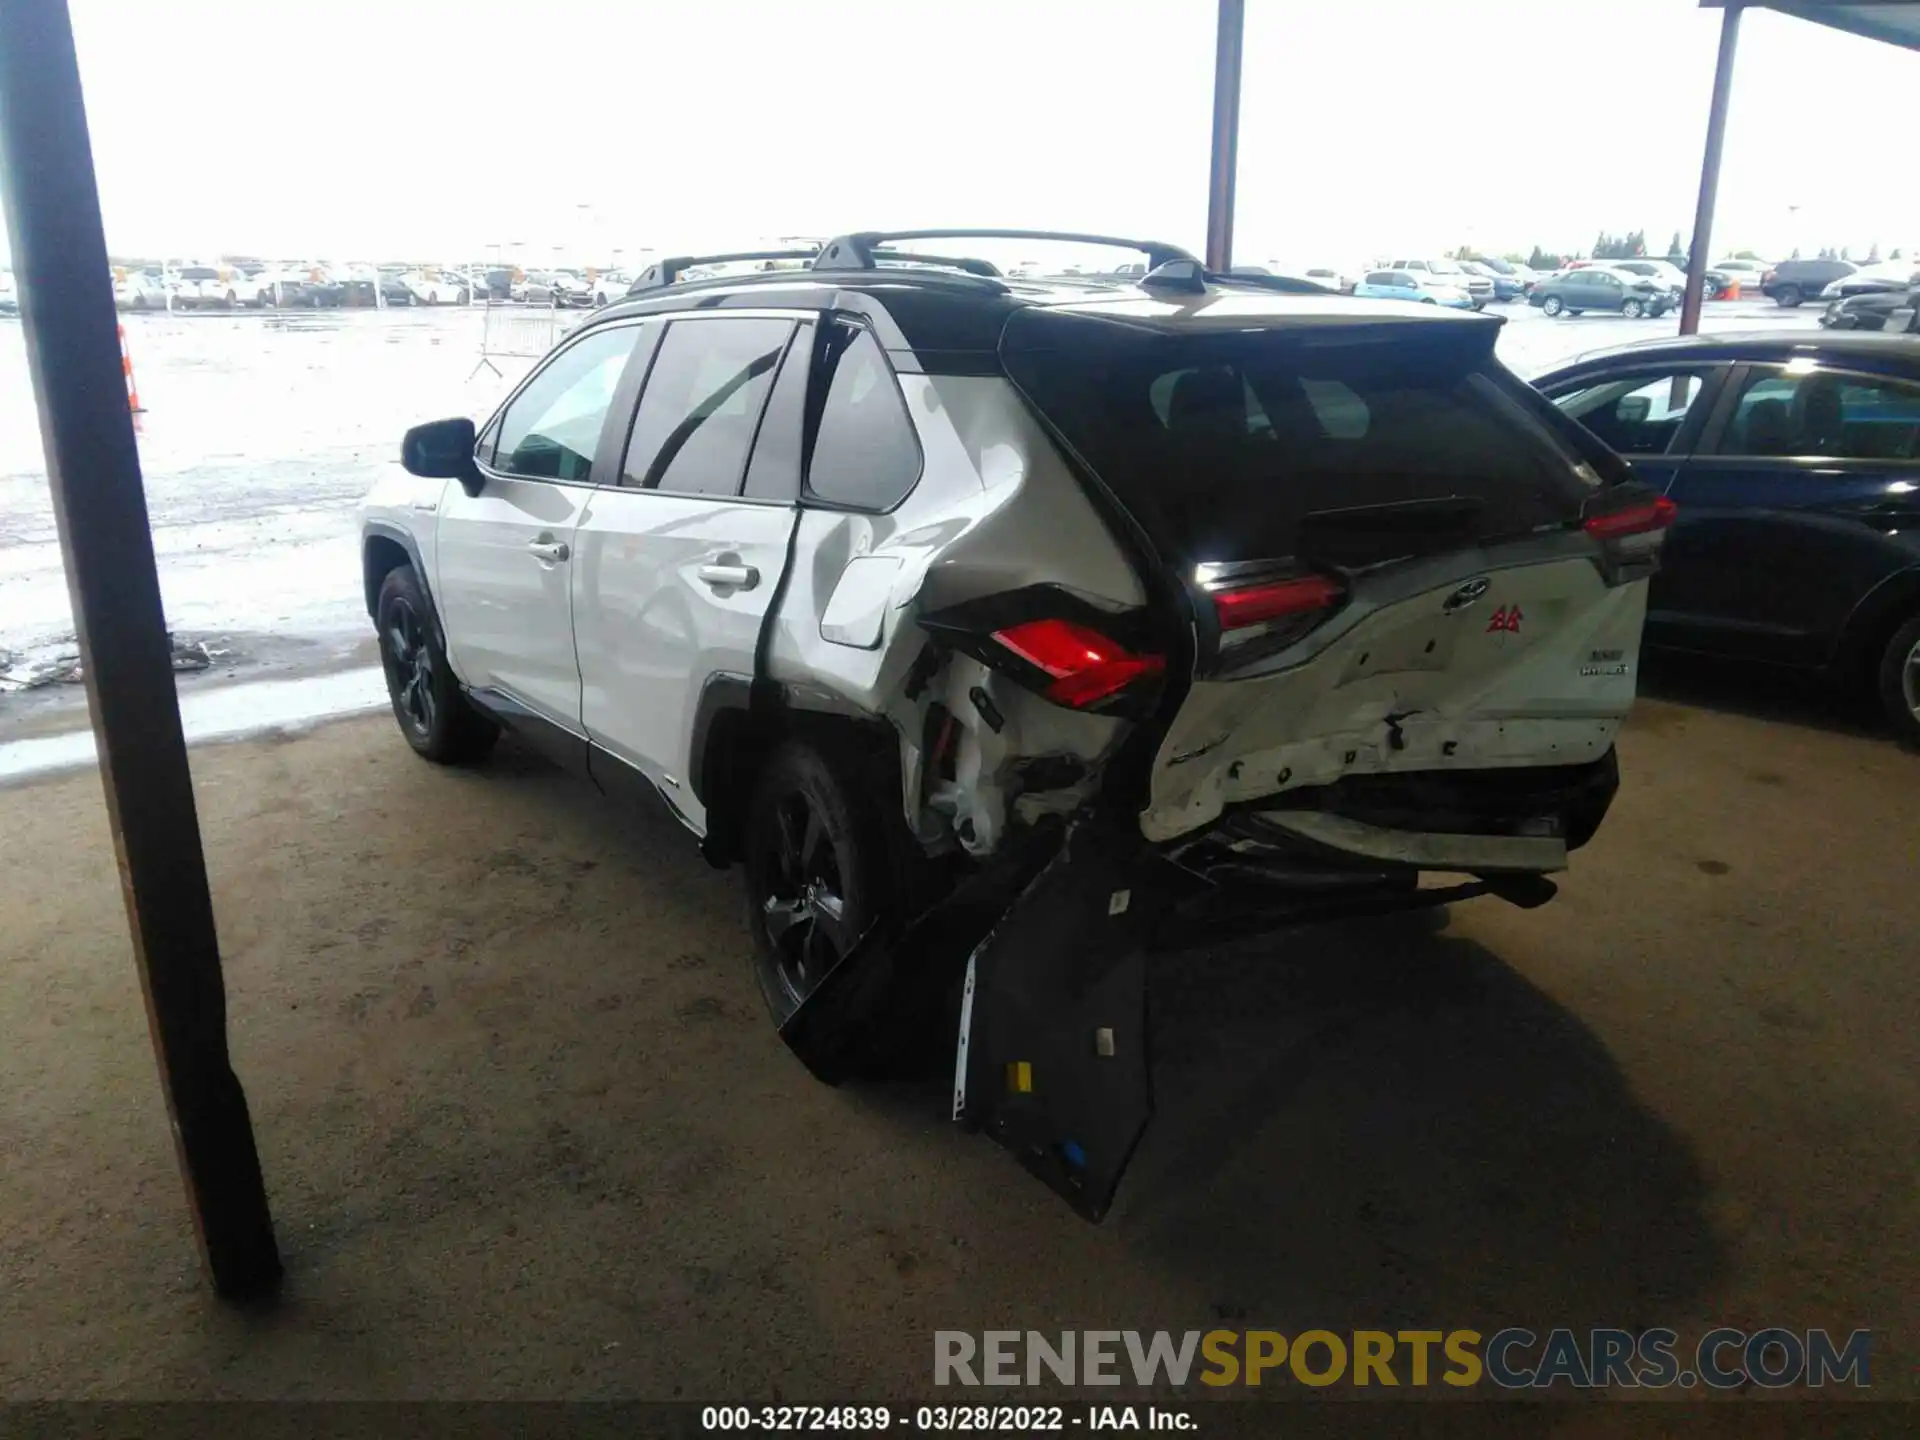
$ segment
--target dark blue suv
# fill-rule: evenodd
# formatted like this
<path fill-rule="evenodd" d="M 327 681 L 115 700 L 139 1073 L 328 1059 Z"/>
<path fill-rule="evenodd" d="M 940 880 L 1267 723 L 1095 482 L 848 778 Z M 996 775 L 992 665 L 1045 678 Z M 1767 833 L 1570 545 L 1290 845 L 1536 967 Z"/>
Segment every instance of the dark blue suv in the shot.
<path fill-rule="evenodd" d="M 1870 683 L 1902 738 L 1920 744 L 1920 340 L 1900 335 L 1772 333 L 1689 337 L 1639 344 L 1583 357 L 1536 378 L 1537 387 L 1630 462 L 1643 481 L 1663 489 L 1679 508 L 1649 598 L 1646 644 L 1825 673 L 1837 681 Z"/>

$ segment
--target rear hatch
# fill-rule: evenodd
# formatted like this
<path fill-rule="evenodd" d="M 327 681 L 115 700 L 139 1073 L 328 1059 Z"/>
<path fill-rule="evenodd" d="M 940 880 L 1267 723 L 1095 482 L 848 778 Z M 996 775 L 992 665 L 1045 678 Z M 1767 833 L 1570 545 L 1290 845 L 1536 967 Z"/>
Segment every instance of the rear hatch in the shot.
<path fill-rule="evenodd" d="M 1373 306 L 1215 294 L 1016 312 L 1002 340 L 1009 375 L 1097 485 L 1136 524 L 1162 580 L 1175 582 L 1193 619 L 1191 680 L 1158 717 L 1166 729 L 1151 766 L 1141 828 L 1154 841 L 1190 833 L 1239 803 L 1285 811 L 1285 794 L 1365 774 L 1577 765 L 1603 758 L 1630 703 L 1652 551 L 1668 513 L 1618 462 L 1493 360 L 1498 322 Z"/>

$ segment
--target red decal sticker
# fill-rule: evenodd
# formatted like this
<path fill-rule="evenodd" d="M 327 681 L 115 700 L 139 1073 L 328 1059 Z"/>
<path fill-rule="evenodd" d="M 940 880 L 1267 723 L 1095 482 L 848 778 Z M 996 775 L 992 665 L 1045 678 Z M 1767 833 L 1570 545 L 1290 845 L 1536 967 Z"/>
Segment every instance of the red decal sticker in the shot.
<path fill-rule="evenodd" d="M 1491 617 L 1487 629 L 1488 633 L 1496 632 L 1519 633 L 1523 614 L 1519 606 L 1500 606 Z"/>

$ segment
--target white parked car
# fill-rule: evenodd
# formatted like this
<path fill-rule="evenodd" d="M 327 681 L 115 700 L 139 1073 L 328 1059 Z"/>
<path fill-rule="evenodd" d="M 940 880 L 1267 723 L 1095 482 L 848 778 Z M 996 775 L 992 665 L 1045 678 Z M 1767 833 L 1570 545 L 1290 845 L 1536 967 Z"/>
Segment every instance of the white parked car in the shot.
<path fill-rule="evenodd" d="M 0 313 L 15 313 L 18 308 L 18 297 L 15 279 L 11 271 L 0 269 Z"/>
<path fill-rule="evenodd" d="M 261 282 L 262 271 L 249 272 L 236 265 L 186 265 L 169 273 L 165 282 L 172 293 L 174 309 L 217 308 L 233 309 L 261 305 L 270 294 L 270 287 Z"/>
<path fill-rule="evenodd" d="M 1479 310 L 1496 296 L 1494 282 L 1489 277 L 1469 272 L 1457 261 L 1444 257 L 1423 259 L 1401 259 L 1392 261 L 1386 268 L 1410 271 L 1423 276 L 1431 283 L 1463 290 L 1469 295 L 1473 309 Z"/>
<path fill-rule="evenodd" d="M 113 271 L 113 289 L 116 307 L 125 310 L 162 310 L 167 308 L 167 290 L 156 271 L 115 267 Z"/>
<path fill-rule="evenodd" d="M 590 271 L 592 304 L 598 309 L 624 297 L 631 286 L 635 277 L 623 270 Z"/>
<path fill-rule="evenodd" d="M 946 267 L 887 261 L 885 235 L 835 239 L 806 277 L 761 273 L 659 283 L 595 315 L 545 357 L 482 425 L 460 417 L 417 425 L 363 507 L 360 579 L 404 743 L 434 763 L 478 763 L 505 726 L 617 794 L 664 804 L 715 862 L 743 868 L 753 972 L 781 1035 L 818 1076 L 886 1063 L 891 1045 L 958 1058 L 954 1115 L 999 1140 L 1089 1219 L 1103 1214 L 1152 1109 L 1145 956 L 1253 904 L 1252 929 L 1494 895 L 1531 908 L 1601 824 L 1619 784 L 1614 739 L 1633 701 L 1646 594 L 1672 506 L 1584 428 L 1543 404 L 1494 355 L 1495 324 L 1433 305 L 1343 305 L 1206 275 L 1199 259 L 1168 246 L 1116 240 L 1157 267 L 1141 278 L 1090 274 L 1071 284 L 984 283 Z"/>
<path fill-rule="evenodd" d="M 468 304 L 474 292 L 473 282 L 467 277 L 450 270 L 434 269 L 406 272 L 399 277 L 400 281 L 411 293 L 416 303 L 423 305 Z"/>

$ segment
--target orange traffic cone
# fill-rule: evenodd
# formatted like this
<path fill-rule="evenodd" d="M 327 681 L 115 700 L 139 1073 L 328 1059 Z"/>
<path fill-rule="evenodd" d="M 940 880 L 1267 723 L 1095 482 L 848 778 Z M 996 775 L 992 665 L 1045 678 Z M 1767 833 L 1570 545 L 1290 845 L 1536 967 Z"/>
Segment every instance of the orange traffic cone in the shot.
<path fill-rule="evenodd" d="M 124 325 L 117 326 L 122 356 L 123 372 L 125 379 L 130 413 L 137 415 L 145 413 L 145 408 L 140 401 L 125 332 Z"/>

